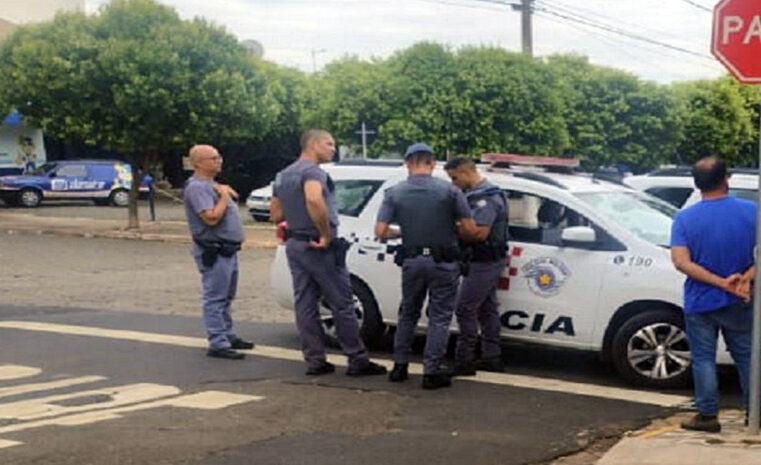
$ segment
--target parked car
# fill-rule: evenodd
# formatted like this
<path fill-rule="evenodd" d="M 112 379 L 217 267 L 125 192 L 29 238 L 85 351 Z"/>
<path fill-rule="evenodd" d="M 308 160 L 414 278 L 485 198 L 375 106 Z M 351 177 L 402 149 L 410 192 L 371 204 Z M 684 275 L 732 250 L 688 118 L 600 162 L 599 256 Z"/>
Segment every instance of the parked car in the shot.
<path fill-rule="evenodd" d="M 657 170 L 644 175 L 624 177 L 623 182 L 629 186 L 655 196 L 679 208 L 684 208 L 698 202 L 701 198 L 699 190 L 695 188 L 690 168 L 686 167 L 680 167 Z M 737 169 L 739 170 L 731 170 L 731 175 L 729 181 L 729 195 L 754 201 L 758 201 L 758 170 Z"/>
<path fill-rule="evenodd" d="M 19 205 L 30 208 L 39 206 L 43 200 L 78 199 L 92 200 L 98 205 L 112 205 L 120 207 L 128 206 L 129 192 L 133 178 L 130 164 L 115 160 L 66 160 L 46 163 L 29 175 L 0 176 L 0 197 L 6 204 Z M 140 191 L 144 193 L 148 192 L 148 185 L 144 182 L 140 187 Z"/>
<path fill-rule="evenodd" d="M 269 213 L 271 197 L 272 197 L 272 189 L 271 185 L 267 185 L 267 186 L 257 189 L 251 191 L 246 201 L 246 205 L 253 219 L 260 222 L 268 222 L 270 218 L 270 213 Z"/>
<path fill-rule="evenodd" d="M 513 166 L 507 169 L 483 169 L 484 176 L 504 189 L 509 201 L 510 261 L 498 285 L 503 338 L 507 339 L 599 352 L 604 360 L 611 361 L 620 375 L 631 383 L 660 388 L 680 386 L 689 380 L 690 355 L 682 313 L 682 285 L 685 277 L 673 268 L 669 251 L 670 231 L 676 207 L 633 189 L 592 176 Z M 347 260 L 362 337 L 371 346 L 384 340 L 389 325 L 395 325 L 400 303 L 400 269 L 393 263 L 393 250 L 398 241 L 382 243 L 374 239 L 373 228 L 384 190 L 408 176 L 404 167 L 343 166 L 339 163 L 324 166 L 334 181 L 341 224 L 338 233 L 352 242 Z M 293 308 L 291 280 L 283 245 L 278 247 L 271 269 L 271 284 L 274 297 L 282 306 Z M 333 339 L 335 330 L 329 310 L 321 309 L 326 336 Z M 723 350 L 718 361 L 725 363 L 731 359 Z M 434 176 L 447 178 L 440 166 Z M 427 321 L 424 315 L 420 321 L 421 332 Z"/>

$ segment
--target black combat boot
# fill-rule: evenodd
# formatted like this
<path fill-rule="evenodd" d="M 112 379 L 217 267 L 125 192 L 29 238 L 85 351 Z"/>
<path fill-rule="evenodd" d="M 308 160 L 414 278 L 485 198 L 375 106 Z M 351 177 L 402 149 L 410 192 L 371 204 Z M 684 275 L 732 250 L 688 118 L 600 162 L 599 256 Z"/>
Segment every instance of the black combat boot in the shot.
<path fill-rule="evenodd" d="M 717 433 L 721 431 L 721 426 L 716 416 L 705 415 L 698 413 L 690 419 L 681 423 L 683 429 L 695 431 L 702 431 L 714 433 Z"/>
<path fill-rule="evenodd" d="M 393 368 L 389 375 L 389 381 L 394 382 L 400 382 L 404 381 L 408 379 L 408 364 L 395 363 Z"/>

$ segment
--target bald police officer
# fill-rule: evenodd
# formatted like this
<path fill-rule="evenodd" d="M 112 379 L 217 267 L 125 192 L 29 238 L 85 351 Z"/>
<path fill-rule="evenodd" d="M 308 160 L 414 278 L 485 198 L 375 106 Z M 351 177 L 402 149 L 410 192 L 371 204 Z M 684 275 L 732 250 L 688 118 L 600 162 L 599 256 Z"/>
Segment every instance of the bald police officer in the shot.
<path fill-rule="evenodd" d="M 323 329 L 319 313 L 319 299 L 324 298 L 332 312 L 340 345 L 350 361 L 346 374 L 350 376 L 382 375 L 386 373 L 386 368 L 369 360 L 367 351 L 360 337 L 345 256 L 348 244 L 345 240 L 337 238 L 338 217 L 335 203 L 333 181 L 318 165 L 332 161 L 335 151 L 335 143 L 332 136 L 326 131 L 313 129 L 305 132 L 301 138 L 301 155 L 297 160 L 279 173 L 275 180 L 271 205 L 271 218 L 276 224 L 286 220 L 288 227 L 286 234 L 286 253 L 293 281 L 296 323 L 300 336 L 308 375 L 320 375 L 335 372 L 335 367 L 326 360 Z"/>
<path fill-rule="evenodd" d="M 506 263 L 508 232 L 508 208 L 504 194 L 500 188 L 483 178 L 477 170 L 472 158 L 458 157 L 447 162 L 444 168 L 454 184 L 464 192 L 473 215 L 477 230 L 476 241 L 465 245 L 470 259 L 469 274 L 462 279 L 455 312 L 460 332 L 456 346 L 454 374 L 458 376 L 471 376 L 476 374 L 476 365 L 474 361 L 474 353 L 480 324 L 481 334 L 482 359 L 477 368 L 487 371 L 504 372 L 501 356 L 500 335 L 501 325 L 498 310 L 498 303 L 496 294 L 498 281 L 504 270 Z"/>
<path fill-rule="evenodd" d="M 189 156 L 195 172 L 186 184 L 183 193 L 185 209 L 189 227 L 193 240 L 192 253 L 202 278 L 202 301 L 203 317 L 209 344 L 207 356 L 228 359 L 242 359 L 245 355 L 235 349 L 253 349 L 254 343 L 238 338 L 232 330 L 231 305 L 236 293 L 238 278 L 238 264 L 237 253 L 245 237 L 236 201 L 238 194 L 228 186 L 215 182 L 214 178 L 222 171 L 222 157 L 214 147 L 207 145 L 197 145 L 190 149 Z"/>
<path fill-rule="evenodd" d="M 445 354 L 458 286 L 460 271 L 457 226 L 459 221 L 463 235 L 470 238 L 475 234 L 475 226 L 464 195 L 450 183 L 432 176 L 435 165 L 435 158 L 431 147 L 421 142 L 409 146 L 404 156 L 409 175 L 408 179 L 386 190 L 375 228 L 376 236 L 382 239 L 392 238 L 395 232 L 388 226 L 395 222 L 400 226 L 402 243 L 397 252 L 397 263 L 402 265 L 402 301 L 394 344 L 394 368 L 388 377 L 391 382 L 407 380 L 410 349 L 425 297 L 429 297 L 427 339 L 424 354 L 424 372 L 422 388 L 435 389 L 451 385 L 449 374 L 442 370 L 441 363 Z"/>

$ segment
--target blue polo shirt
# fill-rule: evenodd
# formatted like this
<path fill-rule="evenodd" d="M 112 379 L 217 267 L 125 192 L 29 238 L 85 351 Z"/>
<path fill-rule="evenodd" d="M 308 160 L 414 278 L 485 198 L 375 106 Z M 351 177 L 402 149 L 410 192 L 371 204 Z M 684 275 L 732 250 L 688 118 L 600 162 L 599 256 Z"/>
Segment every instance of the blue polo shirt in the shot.
<path fill-rule="evenodd" d="M 754 264 L 753 252 L 756 242 L 756 225 L 757 205 L 752 202 L 727 196 L 716 199 L 704 200 L 678 213 L 672 226 L 671 245 L 687 247 L 692 261 L 718 276 L 727 277 L 735 273 L 742 273 Z M 706 313 L 740 301 L 740 299 L 714 286 L 687 277 L 684 286 L 684 311 L 688 314 Z"/>

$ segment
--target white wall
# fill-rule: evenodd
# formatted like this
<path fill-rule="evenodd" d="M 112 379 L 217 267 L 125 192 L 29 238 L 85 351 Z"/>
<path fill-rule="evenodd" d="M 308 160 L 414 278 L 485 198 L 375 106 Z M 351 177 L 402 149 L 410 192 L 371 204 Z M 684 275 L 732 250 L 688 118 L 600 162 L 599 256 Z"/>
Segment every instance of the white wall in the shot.
<path fill-rule="evenodd" d="M 20 24 L 38 22 L 49 20 L 53 18 L 58 11 L 85 11 L 85 0 L 0 0 L 0 17 L 14 23 Z"/>

